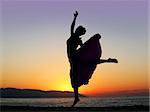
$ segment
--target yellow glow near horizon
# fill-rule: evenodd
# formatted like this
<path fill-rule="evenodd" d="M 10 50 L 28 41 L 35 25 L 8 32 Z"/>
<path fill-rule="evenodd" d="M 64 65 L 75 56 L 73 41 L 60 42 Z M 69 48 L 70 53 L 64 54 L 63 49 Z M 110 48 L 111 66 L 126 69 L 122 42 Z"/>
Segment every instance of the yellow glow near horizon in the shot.
<path fill-rule="evenodd" d="M 71 91 L 73 91 L 70 82 L 69 70 L 70 68 L 67 60 L 61 58 L 54 61 L 50 61 L 51 63 L 44 61 L 39 62 L 39 64 L 35 63 L 34 65 L 33 63 L 37 61 L 32 59 L 32 65 L 28 65 L 25 61 L 24 65 L 17 66 L 19 65 L 13 63 L 13 61 L 17 63 L 19 61 L 17 60 L 13 60 L 10 62 L 12 62 L 14 66 L 7 64 L 7 66 L 4 66 L 1 87 L 7 87 L 26 88 L 33 89 L 50 90 Z M 98 65 L 91 79 L 90 80 L 88 85 L 82 86 L 78 89 L 81 94 L 90 95 L 96 95 L 100 93 L 123 90 L 142 89 L 150 88 L 148 86 L 148 74 L 146 65 L 143 65 L 143 69 L 142 70 L 140 69 L 141 65 L 132 65 L 124 66 L 128 64 L 127 63 L 122 61 L 123 62 L 121 62 L 117 64 L 106 64 Z"/>
<path fill-rule="evenodd" d="M 35 63 L 36 64 L 28 65 L 25 61 L 23 65 L 18 66 L 17 64 L 4 66 L 3 73 L 2 82 L 1 87 L 5 87 L 26 88 L 32 89 L 51 90 L 69 91 L 73 91 L 73 90 L 70 83 L 69 68 L 70 69 L 68 62 L 64 59 L 60 59 L 52 62 L 52 60 L 50 61 L 51 63 L 44 61 L 39 62 L 39 64 Z M 82 86 L 78 89 L 81 94 L 90 95 L 96 95 L 100 93 L 123 90 L 142 89 L 150 88 L 148 86 L 148 75 L 147 69 L 146 65 L 142 70 L 140 69 L 141 65 L 131 65 L 125 66 L 126 63 L 122 62 L 121 62 L 117 64 L 106 64 L 98 65 L 91 79 L 90 80 L 88 85 Z M 13 61 L 18 62 L 17 60 L 13 60 Z"/>
<path fill-rule="evenodd" d="M 73 91 L 73 89 L 70 84 L 61 84 L 59 89 L 58 87 L 58 90 L 65 91 Z"/>

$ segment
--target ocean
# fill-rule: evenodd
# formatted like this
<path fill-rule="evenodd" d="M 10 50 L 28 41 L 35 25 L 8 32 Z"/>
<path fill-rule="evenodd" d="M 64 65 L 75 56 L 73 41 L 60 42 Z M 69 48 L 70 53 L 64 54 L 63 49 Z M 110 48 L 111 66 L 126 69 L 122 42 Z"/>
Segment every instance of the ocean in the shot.
<path fill-rule="evenodd" d="M 125 96 L 123 97 L 80 97 L 80 102 L 75 106 L 78 107 L 111 107 L 116 106 L 114 107 L 123 106 L 131 106 L 140 105 L 149 106 L 149 96 Z M 30 106 L 47 107 L 70 107 L 72 105 L 74 98 L 0 98 L 0 103 L 1 105 L 14 106 Z"/>

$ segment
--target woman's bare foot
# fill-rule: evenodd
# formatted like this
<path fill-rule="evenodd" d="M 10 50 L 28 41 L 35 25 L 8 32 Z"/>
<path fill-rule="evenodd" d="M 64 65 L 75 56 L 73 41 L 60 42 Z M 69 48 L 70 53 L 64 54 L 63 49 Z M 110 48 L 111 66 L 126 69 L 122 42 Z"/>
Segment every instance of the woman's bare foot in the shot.
<path fill-rule="evenodd" d="M 73 105 L 70 107 L 74 107 L 77 103 L 78 102 L 80 101 L 79 98 L 77 99 L 75 99 Z"/>

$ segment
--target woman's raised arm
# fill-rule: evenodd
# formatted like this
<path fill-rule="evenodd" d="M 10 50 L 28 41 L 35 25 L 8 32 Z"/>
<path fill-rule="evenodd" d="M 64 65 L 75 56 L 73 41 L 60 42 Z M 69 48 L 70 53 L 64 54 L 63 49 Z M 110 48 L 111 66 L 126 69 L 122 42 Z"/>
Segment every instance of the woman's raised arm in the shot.
<path fill-rule="evenodd" d="M 78 14 L 77 10 L 75 14 L 74 12 L 74 17 L 73 21 L 71 25 L 71 36 L 74 32 L 74 30 L 76 18 L 78 15 Z"/>

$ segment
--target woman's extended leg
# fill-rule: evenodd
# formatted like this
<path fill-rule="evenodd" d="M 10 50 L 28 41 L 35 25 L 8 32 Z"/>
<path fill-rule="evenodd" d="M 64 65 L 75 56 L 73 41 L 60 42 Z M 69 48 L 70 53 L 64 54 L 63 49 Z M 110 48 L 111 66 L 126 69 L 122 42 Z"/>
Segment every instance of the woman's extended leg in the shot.
<path fill-rule="evenodd" d="M 75 97 L 72 107 L 78 102 L 79 102 L 78 89 L 78 87 L 75 87 L 74 90 L 74 97 Z"/>
<path fill-rule="evenodd" d="M 97 64 L 106 63 L 118 63 L 118 61 L 119 60 L 110 58 L 108 59 L 99 59 L 97 62 Z"/>

